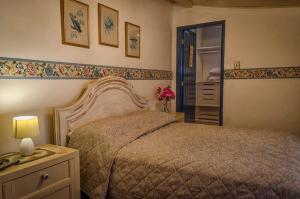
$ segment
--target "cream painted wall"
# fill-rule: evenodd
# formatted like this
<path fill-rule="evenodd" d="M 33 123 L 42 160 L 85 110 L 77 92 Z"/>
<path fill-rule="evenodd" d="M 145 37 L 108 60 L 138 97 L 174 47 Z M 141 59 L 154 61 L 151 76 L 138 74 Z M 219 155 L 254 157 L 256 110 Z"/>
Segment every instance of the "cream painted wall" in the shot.
<path fill-rule="evenodd" d="M 0 34 L 0 56 L 31 59 L 104 65 L 170 70 L 171 60 L 171 35 L 172 13 L 172 4 L 162 0 L 81 0 L 90 5 L 90 49 L 61 45 L 60 11 L 60 0 L 0 0 L 0 25 L 1 29 Z M 79 96 L 82 90 L 90 81 L 88 80 L 14 80 L 0 79 L 0 154 L 5 152 L 17 150 L 18 145 L 20 141 L 13 138 L 11 120 L 13 116 L 23 114 L 38 114 L 41 125 L 41 134 L 33 140 L 38 144 L 47 143 L 52 142 L 52 134 L 53 130 L 52 119 L 52 107 L 64 106 L 70 103 Z M 115 48 L 104 46 L 98 44 L 97 5 L 98 2 L 119 10 L 119 37 L 120 39 L 119 48 Z M 139 59 L 125 57 L 124 26 L 125 20 L 141 26 L 141 58 Z M 131 81 L 139 94 L 154 102 L 154 87 L 161 85 L 167 85 L 172 82 L 165 80 L 137 80 Z"/>
<path fill-rule="evenodd" d="M 172 56 L 172 71 L 176 72 L 176 27 L 221 20 L 226 20 L 225 43 L 225 69 L 232 69 L 234 61 L 241 61 L 241 68 L 293 66 L 300 66 L 300 8 L 241 9 L 237 8 L 213 8 L 196 6 L 192 8 L 182 8 L 175 5 L 173 11 Z M 270 129 L 281 131 L 290 131 L 300 133 L 300 79 L 276 79 L 272 80 L 225 80 L 224 87 L 224 125 L 229 126 Z M 172 84 L 175 86 L 175 79 Z"/>
<path fill-rule="evenodd" d="M 140 67 L 159 69 L 169 69 L 171 56 L 170 52 L 171 34 L 172 4 L 168 3 L 163 0 L 96 0 L 80 0 L 89 5 L 90 23 L 90 49 L 75 47 L 61 44 L 60 2 L 60 0 L 0 0 L 1 47 L 0 52 L 0 56 L 37 59 L 55 61 L 60 61 L 80 63 L 101 64 L 106 65 Z M 98 21 L 97 4 L 98 2 L 119 10 L 119 40 L 119 48 L 98 45 Z M 125 57 L 125 20 L 141 26 L 141 59 L 136 59 Z"/>

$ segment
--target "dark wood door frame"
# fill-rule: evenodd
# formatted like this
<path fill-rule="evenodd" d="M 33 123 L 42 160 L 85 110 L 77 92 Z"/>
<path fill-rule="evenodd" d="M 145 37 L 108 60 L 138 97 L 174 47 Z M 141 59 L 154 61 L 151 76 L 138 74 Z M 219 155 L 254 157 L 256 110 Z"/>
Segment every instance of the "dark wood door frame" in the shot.
<path fill-rule="evenodd" d="M 221 79 L 220 86 L 220 106 L 221 104 L 220 113 L 220 124 L 222 127 L 223 123 L 223 107 L 224 101 L 223 103 L 224 83 L 224 64 L 225 36 L 225 20 L 220 20 L 222 21 L 217 21 L 211 22 L 192 25 L 177 27 L 177 38 L 176 67 L 176 93 L 177 97 L 176 102 L 176 111 L 179 112 L 183 112 L 182 102 L 183 98 L 183 89 L 181 85 L 183 80 L 183 75 L 182 71 L 183 61 L 182 54 L 183 46 L 182 38 L 183 40 L 183 31 L 186 30 L 217 25 L 221 25 L 222 27 L 222 31 L 221 52 L 221 76 L 220 81 Z"/>

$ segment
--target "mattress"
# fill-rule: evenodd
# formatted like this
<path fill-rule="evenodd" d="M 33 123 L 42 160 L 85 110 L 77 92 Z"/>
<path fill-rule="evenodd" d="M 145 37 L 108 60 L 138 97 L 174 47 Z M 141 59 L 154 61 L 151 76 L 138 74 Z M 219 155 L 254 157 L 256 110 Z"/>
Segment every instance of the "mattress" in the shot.
<path fill-rule="evenodd" d="M 80 150 L 81 178 L 81 189 L 92 198 L 236 198 L 300 198 L 300 137 L 296 134 L 258 130 L 252 130 L 182 123 L 176 122 L 174 118 L 169 114 L 147 111 L 143 111 L 129 115 L 109 118 L 93 122 L 74 131 L 70 139 L 69 146 Z"/>

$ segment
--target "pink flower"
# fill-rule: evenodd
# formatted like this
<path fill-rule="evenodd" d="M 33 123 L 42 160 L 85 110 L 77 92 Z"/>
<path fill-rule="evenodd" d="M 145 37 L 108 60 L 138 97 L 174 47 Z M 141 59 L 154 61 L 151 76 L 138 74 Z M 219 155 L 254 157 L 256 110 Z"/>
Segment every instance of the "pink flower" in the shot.
<path fill-rule="evenodd" d="M 158 98 L 159 101 L 162 101 L 163 99 L 164 98 L 160 95 Z"/>
<path fill-rule="evenodd" d="M 28 63 L 26 66 L 27 70 L 29 75 L 34 76 L 36 75 L 36 71 L 37 72 L 35 67 L 32 63 Z"/>
<path fill-rule="evenodd" d="M 162 89 L 161 87 L 158 87 L 156 90 L 157 99 L 160 101 L 164 101 L 162 100 L 169 101 L 173 99 L 175 99 L 175 94 L 172 90 L 170 86 L 168 86 Z"/>

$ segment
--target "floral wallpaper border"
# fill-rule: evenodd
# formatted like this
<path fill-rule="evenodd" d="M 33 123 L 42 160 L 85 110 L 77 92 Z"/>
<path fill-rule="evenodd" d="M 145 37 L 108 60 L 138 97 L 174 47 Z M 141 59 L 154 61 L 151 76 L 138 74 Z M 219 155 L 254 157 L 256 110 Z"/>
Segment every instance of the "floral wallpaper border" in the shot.
<path fill-rule="evenodd" d="M 143 69 L 126 67 L 118 67 L 98 65 L 71 63 L 24 59 L 0 57 L 0 79 L 73 79 L 96 79 L 105 76 L 112 75 L 122 77 L 129 80 L 172 80 L 172 72 L 170 71 L 163 70 Z M 238 70 L 232 69 L 225 69 L 224 74 L 224 80 L 239 79 L 267 79 L 300 78 L 300 66 L 295 66 L 293 67 L 279 67 L 242 69 Z"/>
<path fill-rule="evenodd" d="M 53 79 L 96 79 L 101 77 L 110 75 L 122 77 L 129 80 L 172 80 L 172 71 L 160 70 L 144 69 L 124 67 L 116 67 L 99 65 L 81 64 L 73 63 L 55 62 L 49 61 L 33 60 L 13 58 L 0 57 L 0 79 L 10 79 Z"/>
<path fill-rule="evenodd" d="M 300 78 L 300 68 L 299 66 L 297 67 L 281 67 L 265 68 L 261 68 L 241 69 L 237 70 L 233 69 L 228 69 L 224 71 L 224 79 L 266 79 L 295 78 Z"/>

